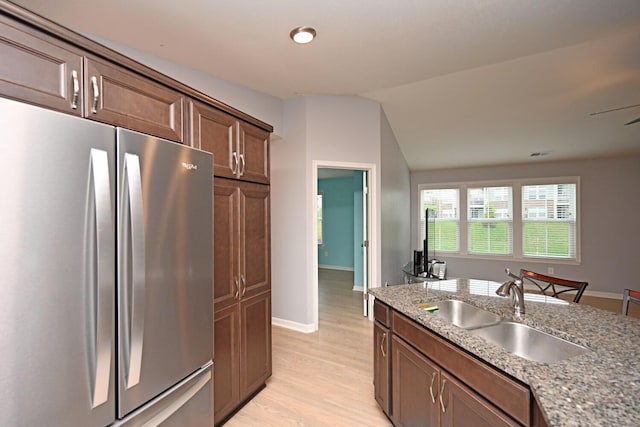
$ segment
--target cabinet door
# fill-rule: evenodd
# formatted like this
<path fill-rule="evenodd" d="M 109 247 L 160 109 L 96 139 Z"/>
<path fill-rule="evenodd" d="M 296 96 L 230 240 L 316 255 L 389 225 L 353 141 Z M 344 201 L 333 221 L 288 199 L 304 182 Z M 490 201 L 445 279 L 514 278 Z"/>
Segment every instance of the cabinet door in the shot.
<path fill-rule="evenodd" d="M 184 97 L 179 93 L 142 76 L 135 74 L 117 66 L 92 58 L 85 58 L 85 86 L 87 93 L 85 100 L 85 114 L 88 118 L 183 143 L 183 111 Z"/>
<path fill-rule="evenodd" d="M 241 221 L 240 236 L 240 276 L 241 298 L 247 298 L 270 289 L 270 199 L 269 195 L 270 189 L 267 185 L 249 183 L 237 181 L 241 193 L 240 210 L 239 217 Z"/>
<path fill-rule="evenodd" d="M 221 309 L 237 302 L 239 297 L 240 289 L 239 265 L 240 255 L 239 237 L 240 233 L 240 221 L 239 217 L 240 203 L 240 191 L 237 181 L 218 178 L 215 178 L 213 191 L 214 219 L 214 299 L 215 309 Z"/>
<path fill-rule="evenodd" d="M 387 415 L 391 415 L 390 408 L 390 385 L 389 381 L 390 375 L 390 359 L 391 341 L 389 329 L 376 321 L 374 325 L 374 387 L 376 400 Z"/>
<path fill-rule="evenodd" d="M 239 145 L 240 165 L 239 176 L 242 180 L 268 184 L 270 176 L 269 173 L 269 133 L 255 126 L 243 122 L 239 122 Z"/>
<path fill-rule="evenodd" d="M 485 400 L 470 389 L 445 372 L 441 372 L 442 414 L 441 413 L 442 426 L 448 427 L 465 426 L 483 427 L 520 426 L 490 403 Z"/>
<path fill-rule="evenodd" d="M 238 157 L 236 146 L 237 121 L 233 117 L 205 104 L 195 101 L 190 101 L 191 120 L 190 124 L 191 146 L 213 153 L 214 171 L 215 176 L 232 178 L 236 177 L 236 173 L 238 168 Z"/>
<path fill-rule="evenodd" d="M 239 347 L 239 308 L 238 304 L 220 310 L 214 303 L 214 420 L 216 425 L 232 412 L 240 402 L 239 381 L 240 360 Z"/>
<path fill-rule="evenodd" d="M 8 17 L 0 16 L 0 95 L 63 112 L 80 116 L 82 112 L 81 86 L 82 82 L 82 52 L 53 38 L 11 21 Z"/>
<path fill-rule="evenodd" d="M 440 414 L 438 405 L 440 369 L 436 365 L 409 346 L 402 339 L 392 336 L 392 388 L 393 392 L 392 417 L 395 425 L 409 427 L 438 426 L 440 422 Z"/>
<path fill-rule="evenodd" d="M 263 386 L 266 380 L 272 374 L 271 343 L 271 306 L 270 291 L 240 302 L 241 345 L 240 350 L 241 357 L 240 372 L 240 395 L 242 400 L 249 396 Z"/>

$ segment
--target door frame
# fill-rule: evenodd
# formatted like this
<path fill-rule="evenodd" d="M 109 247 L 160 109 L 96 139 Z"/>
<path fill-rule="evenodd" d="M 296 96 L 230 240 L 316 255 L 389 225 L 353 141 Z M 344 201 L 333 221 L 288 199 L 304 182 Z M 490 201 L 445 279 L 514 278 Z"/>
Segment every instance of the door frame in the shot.
<path fill-rule="evenodd" d="M 377 181 L 376 164 L 370 163 L 361 163 L 333 161 L 312 160 L 312 190 L 309 202 L 311 213 L 311 257 L 312 261 L 310 274 L 312 286 L 313 331 L 317 331 L 319 327 L 319 311 L 318 306 L 319 302 L 318 283 L 317 216 L 317 201 L 316 197 L 318 190 L 318 169 L 325 168 L 337 169 L 358 170 L 366 171 L 368 176 L 368 207 L 367 211 L 368 219 L 368 236 L 363 236 L 369 241 L 367 271 L 364 273 L 368 276 L 369 289 L 373 288 L 375 283 L 378 283 L 378 270 L 377 247 L 378 243 L 377 232 L 378 228 L 377 207 Z M 372 320 L 372 298 L 369 298 L 368 318 Z"/>

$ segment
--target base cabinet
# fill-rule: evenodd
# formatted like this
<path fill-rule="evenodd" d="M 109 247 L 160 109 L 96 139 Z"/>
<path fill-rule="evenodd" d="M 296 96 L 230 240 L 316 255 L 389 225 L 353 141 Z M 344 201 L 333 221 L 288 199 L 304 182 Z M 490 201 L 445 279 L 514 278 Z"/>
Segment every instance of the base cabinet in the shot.
<path fill-rule="evenodd" d="M 389 382 L 390 376 L 391 344 L 390 330 L 378 321 L 374 321 L 374 387 L 376 400 L 387 416 L 390 416 L 391 401 L 390 386 Z"/>
<path fill-rule="evenodd" d="M 237 304 L 215 311 L 214 331 L 214 424 L 219 425 L 231 415 L 249 398 L 263 387 L 266 380 L 272 374 L 271 345 L 271 296 L 270 291 L 242 301 Z"/>
<path fill-rule="evenodd" d="M 440 426 L 440 413 L 438 401 L 440 370 L 437 366 L 397 337 L 392 337 L 392 343 L 393 413 L 392 417 L 395 425 L 404 427 L 433 426 Z"/>
<path fill-rule="evenodd" d="M 376 300 L 374 304 L 374 386 L 376 400 L 395 426 L 445 426 L 449 427 L 470 426 L 542 426 L 544 420 L 527 386 L 482 361 L 386 305 Z M 384 340 L 388 340 L 390 348 L 384 345 Z M 385 358 L 384 353 L 390 356 Z"/>

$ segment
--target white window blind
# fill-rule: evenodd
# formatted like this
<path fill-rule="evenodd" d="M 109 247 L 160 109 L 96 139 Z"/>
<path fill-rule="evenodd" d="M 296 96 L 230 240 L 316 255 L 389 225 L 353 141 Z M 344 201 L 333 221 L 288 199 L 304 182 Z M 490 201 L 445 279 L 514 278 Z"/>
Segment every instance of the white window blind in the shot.
<path fill-rule="evenodd" d="M 577 236 L 576 223 L 577 216 L 576 189 L 577 185 L 573 183 L 564 183 L 560 184 L 532 185 L 523 185 L 522 190 L 523 256 L 568 259 L 576 259 Z"/>
<path fill-rule="evenodd" d="M 468 213 L 467 218 L 468 240 L 468 252 L 474 254 L 512 255 L 513 251 L 513 219 L 512 186 L 500 186 L 498 187 L 473 187 L 467 189 L 467 201 Z"/>
<path fill-rule="evenodd" d="M 432 209 L 435 213 L 433 237 L 436 252 L 459 252 L 459 191 L 456 187 L 446 189 L 423 189 L 421 192 L 421 239 L 424 239 L 425 233 L 425 212 L 427 208 Z"/>

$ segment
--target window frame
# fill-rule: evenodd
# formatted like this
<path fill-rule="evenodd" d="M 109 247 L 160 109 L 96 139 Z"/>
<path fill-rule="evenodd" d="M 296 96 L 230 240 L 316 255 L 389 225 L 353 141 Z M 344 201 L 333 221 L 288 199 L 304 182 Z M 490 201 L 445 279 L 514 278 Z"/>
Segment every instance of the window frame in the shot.
<path fill-rule="evenodd" d="M 581 225 L 580 176 L 562 176 L 558 177 L 526 178 L 503 180 L 492 180 L 436 183 L 432 184 L 419 184 L 417 198 L 417 226 L 414 238 L 421 242 L 419 234 L 422 229 L 421 214 L 422 190 L 458 189 L 458 207 L 460 214 L 458 220 L 459 233 L 458 238 L 458 251 L 454 252 L 436 251 L 436 257 L 443 257 L 513 261 L 554 264 L 577 265 L 581 264 Z M 522 216 L 522 209 L 523 187 L 531 185 L 557 185 L 559 184 L 575 184 L 576 188 L 575 193 L 576 218 L 575 223 L 575 257 L 569 258 L 534 256 L 524 255 L 524 239 L 523 235 L 524 223 Z M 467 196 L 468 188 L 487 187 L 499 187 L 502 186 L 512 186 L 512 255 L 507 255 L 470 253 L 468 237 L 468 220 L 469 210 Z"/>

